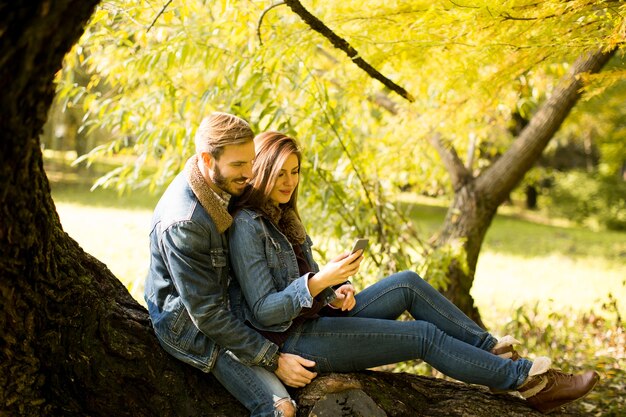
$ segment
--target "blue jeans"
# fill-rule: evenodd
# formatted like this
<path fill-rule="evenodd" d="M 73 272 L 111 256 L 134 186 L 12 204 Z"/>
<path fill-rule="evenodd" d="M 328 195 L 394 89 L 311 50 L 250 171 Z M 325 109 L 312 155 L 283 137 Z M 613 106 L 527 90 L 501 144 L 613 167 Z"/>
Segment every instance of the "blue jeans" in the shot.
<path fill-rule="evenodd" d="M 308 320 L 294 330 L 281 350 L 300 355 L 316 362 L 317 372 L 349 372 L 408 360 L 422 359 L 441 372 L 460 381 L 488 386 L 497 389 L 515 389 L 525 381 L 533 362 L 525 359 L 515 361 L 500 358 L 490 352 L 497 342 L 495 338 L 470 319 L 446 298 L 416 274 L 410 271 L 404 271 L 390 276 L 367 288 L 356 295 L 356 305 L 353 310 L 340 317 L 324 317 Z M 395 320 L 406 310 L 415 320 L 405 321 Z"/>
<path fill-rule="evenodd" d="M 229 351 L 221 349 L 213 369 L 211 371 L 221 384 L 251 412 L 250 417 L 275 417 L 281 415 L 274 407 L 282 401 L 290 401 L 290 397 L 284 386 L 277 376 L 261 367 L 244 365 Z"/>

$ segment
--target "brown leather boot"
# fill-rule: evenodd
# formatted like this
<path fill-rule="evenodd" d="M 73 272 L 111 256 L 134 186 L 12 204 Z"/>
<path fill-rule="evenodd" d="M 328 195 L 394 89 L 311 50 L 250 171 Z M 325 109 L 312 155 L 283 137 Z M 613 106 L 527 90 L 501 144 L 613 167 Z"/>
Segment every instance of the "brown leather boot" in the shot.
<path fill-rule="evenodd" d="M 594 371 L 589 371 L 579 375 L 568 374 L 555 370 L 548 370 L 547 372 L 537 375 L 529 377 L 525 383 L 518 388 L 518 392 L 525 398 L 530 406 L 544 413 L 548 413 L 557 409 L 562 406 L 582 398 L 590 392 L 599 380 L 599 375 Z"/>
<path fill-rule="evenodd" d="M 520 357 L 520 356 L 513 346 L 521 343 L 513 337 L 508 335 L 500 339 L 490 352 L 504 359 L 510 359 L 516 362 Z"/>

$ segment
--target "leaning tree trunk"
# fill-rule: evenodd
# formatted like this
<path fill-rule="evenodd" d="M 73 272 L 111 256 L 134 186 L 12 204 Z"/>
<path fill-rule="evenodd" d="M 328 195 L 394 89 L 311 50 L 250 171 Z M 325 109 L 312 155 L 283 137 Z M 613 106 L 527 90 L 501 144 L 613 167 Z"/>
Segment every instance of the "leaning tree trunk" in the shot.
<path fill-rule="evenodd" d="M 577 59 L 552 94 L 542 105 L 503 155 L 477 177 L 473 177 L 469 171 L 465 168 L 452 148 L 443 144 L 437 135 L 432 136 L 431 141 L 440 154 L 449 173 L 455 190 L 454 200 L 448 211 L 444 224 L 435 245 L 443 245 L 457 239 L 463 239 L 466 253 L 467 270 L 458 263 L 452 263 L 449 269 L 450 284 L 444 294 L 478 323 L 482 323 L 478 311 L 470 294 L 480 250 L 487 231 L 499 207 L 532 167 L 581 96 L 582 82 L 582 74 L 599 72 L 614 54 L 616 49 L 608 51 L 598 50 L 584 54 Z"/>

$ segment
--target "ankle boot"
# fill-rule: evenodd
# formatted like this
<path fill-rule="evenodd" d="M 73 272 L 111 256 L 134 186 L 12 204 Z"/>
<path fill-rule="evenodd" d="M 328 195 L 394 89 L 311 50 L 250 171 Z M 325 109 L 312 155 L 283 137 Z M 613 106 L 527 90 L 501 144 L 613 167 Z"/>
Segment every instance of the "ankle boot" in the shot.
<path fill-rule="evenodd" d="M 526 380 L 517 390 L 527 401 L 530 406 L 543 413 L 548 413 L 557 409 L 567 404 L 582 398 L 591 391 L 600 378 L 596 371 L 589 371 L 579 375 L 567 374 L 560 371 L 551 369 L 539 374 L 531 375 Z"/>
<path fill-rule="evenodd" d="M 552 363 L 551 359 L 547 357 L 537 357 L 533 362 L 529 372 L 527 380 L 532 377 L 545 373 L 549 370 Z M 516 389 L 502 390 L 503 389 L 490 388 L 490 391 L 495 394 L 507 393 L 512 391 L 516 391 Z"/>
<path fill-rule="evenodd" d="M 521 343 L 513 337 L 508 335 L 498 340 L 497 344 L 492 348 L 491 353 L 492 353 L 504 359 L 510 359 L 514 361 L 519 360 L 520 356 L 513 346 Z"/>

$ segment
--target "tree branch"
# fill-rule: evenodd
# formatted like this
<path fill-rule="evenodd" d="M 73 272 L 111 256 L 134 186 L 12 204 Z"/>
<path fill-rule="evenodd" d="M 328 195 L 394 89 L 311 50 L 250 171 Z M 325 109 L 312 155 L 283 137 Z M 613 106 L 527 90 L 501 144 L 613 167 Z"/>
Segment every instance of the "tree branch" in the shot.
<path fill-rule="evenodd" d="M 463 164 L 455 150 L 450 144 L 445 144 L 441 138 L 441 134 L 438 132 L 433 132 L 429 137 L 429 141 L 437 151 L 441 158 L 447 170 L 450 174 L 451 183 L 455 192 L 461 188 L 472 177 L 471 173 Z"/>
<path fill-rule="evenodd" d="M 171 4 L 172 0 L 168 0 L 166 3 L 159 12 L 151 23 L 148 27 L 146 31 L 147 32 L 149 32 L 154 25 L 158 19 L 165 11 L 170 4 Z"/>
<path fill-rule="evenodd" d="M 280 1 L 275 3 L 274 3 L 266 8 L 261 14 L 258 20 L 257 27 L 257 36 L 261 45 L 263 45 L 262 37 L 261 34 L 261 30 L 262 22 L 266 14 L 274 8 L 281 5 L 284 5 L 285 3 L 284 1 Z"/>
<path fill-rule="evenodd" d="M 345 52 L 351 60 L 373 78 L 379 81 L 391 90 L 395 92 L 410 102 L 414 101 L 413 96 L 403 88 L 387 78 L 360 57 L 358 52 L 345 40 L 337 35 L 320 20 L 309 12 L 298 0 L 285 0 L 285 3 L 291 8 L 293 12 L 300 16 L 309 27 L 325 37 L 331 42 L 333 46 Z"/>
<path fill-rule="evenodd" d="M 581 96 L 583 87 L 582 76 L 587 73 L 598 73 L 615 53 L 617 48 L 613 47 L 609 52 L 600 49 L 582 54 L 573 64 L 569 72 L 562 79 L 551 95 L 539 108 L 508 150 L 495 162 L 477 178 L 477 189 L 490 190 L 490 194 L 494 196 L 493 203 L 500 204 L 531 168 Z"/>
<path fill-rule="evenodd" d="M 390 113 L 394 115 L 398 114 L 398 106 L 389 96 L 386 92 L 376 92 L 378 93 L 371 94 L 366 97 L 368 101 L 377 105 L 386 110 Z M 334 65 L 338 65 L 339 61 L 331 54 L 321 47 L 317 45 L 316 49 Z M 344 88 L 336 79 L 331 79 L 328 81 L 339 88 Z M 320 71 L 321 73 L 325 73 L 327 71 Z"/>
<path fill-rule="evenodd" d="M 505 12 L 500 15 L 501 16 L 503 21 L 509 20 L 526 21 L 530 21 L 548 19 L 559 17 L 555 14 L 539 17 L 516 17 L 507 12 Z"/>

